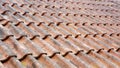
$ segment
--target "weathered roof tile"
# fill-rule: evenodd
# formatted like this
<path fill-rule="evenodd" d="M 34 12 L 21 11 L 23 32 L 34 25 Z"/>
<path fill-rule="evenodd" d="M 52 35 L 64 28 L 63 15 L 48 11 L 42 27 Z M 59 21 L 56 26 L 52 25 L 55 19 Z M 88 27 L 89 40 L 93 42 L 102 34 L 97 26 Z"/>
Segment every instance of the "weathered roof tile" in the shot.
<path fill-rule="evenodd" d="M 54 68 L 106 68 L 119 68 L 120 66 L 119 57 L 120 59 L 120 49 L 119 44 L 120 46 L 119 39 L 120 41 L 119 20 L 120 16 L 119 11 L 119 4 L 120 2 L 115 0 L 79 0 L 46 0 L 32 0 L 28 1 L 20 0 L 21 1 L 15 0 L 4 0 L 0 1 L 0 68 Z"/>

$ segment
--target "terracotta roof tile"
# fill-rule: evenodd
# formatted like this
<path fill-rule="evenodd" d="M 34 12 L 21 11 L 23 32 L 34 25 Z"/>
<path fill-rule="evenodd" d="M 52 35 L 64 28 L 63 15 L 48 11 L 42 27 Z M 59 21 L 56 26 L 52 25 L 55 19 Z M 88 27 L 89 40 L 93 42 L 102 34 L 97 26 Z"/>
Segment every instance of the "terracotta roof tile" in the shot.
<path fill-rule="evenodd" d="M 9 0 L 2 1 L 4 0 L 0 1 L 0 68 L 119 68 L 120 66 L 120 42 L 119 44 L 120 36 L 120 24 L 119 17 L 120 19 L 119 10 L 119 5 L 120 1 L 116 0 L 62 0 L 29 0 L 31 1 L 23 0 L 13 0 L 15 1 Z"/>

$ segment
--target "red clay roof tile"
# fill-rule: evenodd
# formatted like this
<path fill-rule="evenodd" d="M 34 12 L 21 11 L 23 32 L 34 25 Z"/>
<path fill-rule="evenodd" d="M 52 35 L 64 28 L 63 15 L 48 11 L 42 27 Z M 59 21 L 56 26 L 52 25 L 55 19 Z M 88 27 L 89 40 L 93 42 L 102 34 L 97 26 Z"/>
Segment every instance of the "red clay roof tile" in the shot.
<path fill-rule="evenodd" d="M 120 36 L 120 24 L 119 17 L 120 19 L 119 10 L 119 1 L 113 0 L 68 0 L 32 0 L 28 1 L 22 0 L 7 0 L 3 1 L 4 0 L 0 1 L 0 68 L 89 68 L 119 68 L 120 66 L 120 42 L 119 44 Z"/>

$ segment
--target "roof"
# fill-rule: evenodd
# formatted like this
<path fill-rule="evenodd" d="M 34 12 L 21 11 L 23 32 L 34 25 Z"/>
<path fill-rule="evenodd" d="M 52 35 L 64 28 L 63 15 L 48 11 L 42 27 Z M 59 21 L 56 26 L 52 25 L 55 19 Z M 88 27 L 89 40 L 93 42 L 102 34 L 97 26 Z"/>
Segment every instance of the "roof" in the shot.
<path fill-rule="evenodd" d="M 120 1 L 118 0 L 4 0 L 6 1 L 2 0 L 0 2 L 0 68 L 120 68 L 120 13 L 120 9 L 119 11 L 120 5 L 119 7 Z"/>

